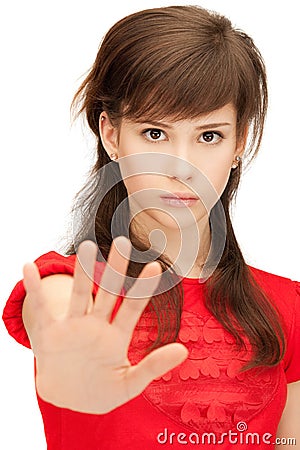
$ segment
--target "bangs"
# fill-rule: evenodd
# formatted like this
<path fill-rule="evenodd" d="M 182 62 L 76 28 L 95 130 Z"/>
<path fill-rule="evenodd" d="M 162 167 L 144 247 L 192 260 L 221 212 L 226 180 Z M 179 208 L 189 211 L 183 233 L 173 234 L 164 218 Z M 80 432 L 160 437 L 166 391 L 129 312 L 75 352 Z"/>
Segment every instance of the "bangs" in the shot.
<path fill-rule="evenodd" d="M 178 120 L 197 117 L 203 114 L 211 112 L 220 108 L 231 102 L 236 106 L 239 90 L 238 72 L 234 66 L 231 56 L 224 45 L 219 44 L 195 53 L 195 44 L 192 52 L 188 52 L 186 47 L 182 49 L 182 52 L 178 52 L 178 47 L 168 54 L 167 59 L 165 49 L 160 59 L 157 51 L 152 53 L 145 63 L 146 67 L 141 69 L 141 62 L 136 66 L 135 70 L 131 70 L 130 79 L 125 81 L 121 116 L 130 119 L 144 119 L 161 120 L 168 117 Z"/>

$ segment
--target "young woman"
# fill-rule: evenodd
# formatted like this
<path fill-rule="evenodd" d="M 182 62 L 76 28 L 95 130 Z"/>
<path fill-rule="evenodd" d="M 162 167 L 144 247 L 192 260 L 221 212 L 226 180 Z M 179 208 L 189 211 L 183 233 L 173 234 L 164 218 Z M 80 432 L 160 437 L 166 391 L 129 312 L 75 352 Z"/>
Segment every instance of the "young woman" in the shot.
<path fill-rule="evenodd" d="M 96 161 L 87 184 L 77 195 L 72 232 L 64 256 L 52 251 L 24 265 L 24 279 L 17 283 L 5 306 L 3 318 L 10 335 L 34 352 L 37 396 L 44 423 L 48 449 L 142 449 L 220 446 L 224 448 L 271 448 L 287 442 L 281 439 L 293 438 L 299 445 L 300 391 L 300 283 L 246 265 L 234 233 L 229 210 L 241 177 L 243 162 L 256 157 L 261 141 L 268 100 L 265 69 L 261 55 L 249 36 L 233 28 L 229 19 L 196 6 L 175 6 L 142 11 L 128 16 L 114 25 L 104 38 L 92 69 L 74 98 L 74 107 L 85 114 L 98 143 Z"/>

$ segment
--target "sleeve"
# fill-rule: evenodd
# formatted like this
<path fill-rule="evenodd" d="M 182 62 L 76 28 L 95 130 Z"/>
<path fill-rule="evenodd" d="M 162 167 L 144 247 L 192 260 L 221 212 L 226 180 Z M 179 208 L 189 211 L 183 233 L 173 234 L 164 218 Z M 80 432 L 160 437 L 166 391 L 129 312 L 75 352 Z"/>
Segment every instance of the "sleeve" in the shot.
<path fill-rule="evenodd" d="M 287 340 L 287 348 L 286 353 L 284 359 L 284 364 L 287 383 L 295 382 L 300 380 L 300 282 L 292 281 L 293 287 L 294 298 L 293 305 L 293 312 L 291 320 L 291 324 L 289 334 Z"/>
<path fill-rule="evenodd" d="M 26 296 L 26 292 L 24 287 L 23 280 L 20 280 L 13 289 L 4 307 L 2 318 L 9 334 L 19 343 L 30 349 L 31 347 L 30 343 L 22 318 L 22 312 L 23 302 Z M 39 270 L 41 278 L 51 275 L 61 273 L 73 275 L 76 255 L 64 256 L 52 251 L 38 257 L 35 261 L 34 261 Z"/>
<path fill-rule="evenodd" d="M 22 313 L 23 303 L 26 295 L 26 291 L 22 280 L 20 280 L 13 289 L 4 307 L 2 318 L 9 334 L 19 343 L 28 348 L 31 348 L 31 344 L 24 325 L 22 317 Z M 41 278 L 51 275 L 58 274 L 68 274 L 73 276 L 76 259 L 76 254 L 65 256 L 61 255 L 54 251 L 51 251 L 39 257 L 34 261 L 38 268 Z M 92 293 L 93 299 L 96 296 L 106 263 L 97 261 L 95 266 L 94 275 L 94 281 Z M 112 321 L 123 300 L 126 291 L 123 286 L 116 300 L 111 319 Z"/>

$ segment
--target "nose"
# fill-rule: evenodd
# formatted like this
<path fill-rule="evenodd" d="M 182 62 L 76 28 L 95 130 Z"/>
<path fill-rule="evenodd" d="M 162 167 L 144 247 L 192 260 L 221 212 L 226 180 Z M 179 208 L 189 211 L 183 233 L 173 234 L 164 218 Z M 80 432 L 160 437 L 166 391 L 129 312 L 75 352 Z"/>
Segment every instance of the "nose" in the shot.
<path fill-rule="evenodd" d="M 171 163 L 168 169 L 168 173 L 170 178 L 179 181 L 191 181 L 193 178 L 193 173 L 194 169 L 192 165 L 185 160 L 182 159 L 177 157 L 177 158 L 172 159 Z"/>
<path fill-rule="evenodd" d="M 192 177 L 193 176 L 185 176 L 187 177 L 179 176 L 170 176 L 170 178 L 178 181 L 191 181 Z"/>

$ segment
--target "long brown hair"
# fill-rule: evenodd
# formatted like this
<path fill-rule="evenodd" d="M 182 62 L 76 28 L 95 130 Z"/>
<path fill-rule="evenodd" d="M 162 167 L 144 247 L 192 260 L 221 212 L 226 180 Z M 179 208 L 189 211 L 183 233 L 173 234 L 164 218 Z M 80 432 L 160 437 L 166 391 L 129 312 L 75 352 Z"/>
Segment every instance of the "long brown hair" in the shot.
<path fill-rule="evenodd" d="M 106 173 L 103 169 L 111 161 L 102 144 L 99 132 L 99 117 L 103 110 L 107 112 L 113 124 L 118 127 L 123 117 L 133 119 L 150 118 L 154 120 L 171 117 L 175 120 L 191 118 L 213 111 L 231 102 L 235 105 L 237 112 L 237 140 L 244 135 L 245 129 L 250 128 L 245 157 L 250 161 L 256 156 L 261 142 L 268 101 L 265 66 L 262 58 L 252 39 L 245 33 L 233 27 L 228 19 L 217 13 L 208 11 L 198 6 L 173 6 L 146 10 L 132 14 L 119 21 L 108 31 L 101 44 L 93 67 L 75 95 L 72 106 L 78 114 L 84 112 L 89 125 L 97 140 L 97 159 L 84 186 L 77 194 L 73 209 L 80 211 L 79 227 L 66 249 L 66 254 L 74 254 L 80 242 L 94 235 L 103 255 L 107 257 L 112 240 L 111 225 L 113 215 L 117 207 L 122 203 L 122 216 L 118 232 L 129 236 L 135 249 L 142 251 L 147 250 L 146 246 L 132 231 L 128 235 L 129 221 L 127 191 L 123 182 L 117 182 L 107 193 L 98 206 L 99 193 L 108 183 L 107 176 L 120 180 L 119 164 L 113 163 L 113 171 Z M 228 183 L 220 199 L 226 216 L 226 238 L 225 247 L 217 268 L 207 281 L 205 288 L 206 305 L 223 327 L 233 335 L 239 348 L 244 344 L 243 334 L 248 338 L 254 350 L 254 355 L 247 368 L 262 365 L 276 365 L 281 359 L 285 350 L 285 339 L 278 313 L 256 281 L 244 259 L 233 230 L 230 215 L 230 208 L 236 194 L 241 174 L 241 164 L 231 172 Z M 182 283 L 175 285 L 170 282 L 172 287 L 163 294 L 153 296 L 148 308 L 155 312 L 157 323 L 157 339 L 148 350 L 175 340 L 179 331 L 183 300 Z M 146 263 L 130 260 L 127 275 L 136 278 Z M 164 271 L 172 265 L 166 255 L 158 255 L 153 251 L 148 254 L 150 260 L 159 260 Z M 210 218 L 214 211 L 212 207 Z"/>

